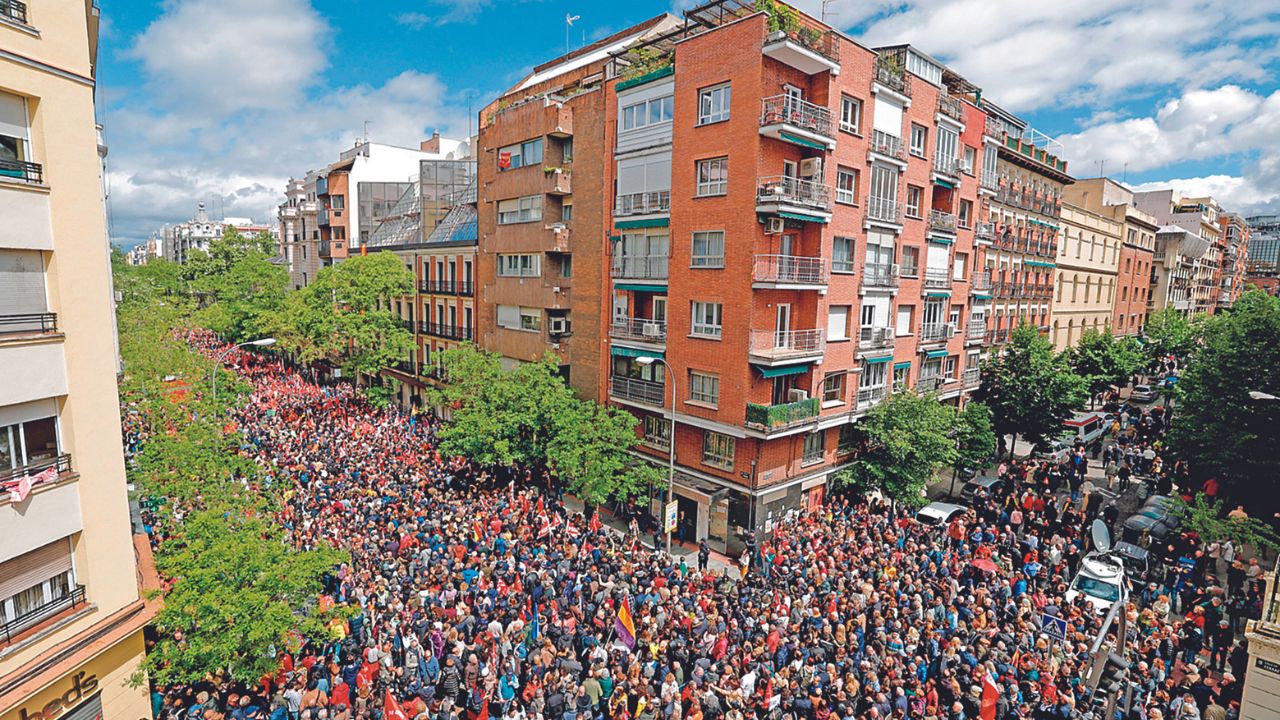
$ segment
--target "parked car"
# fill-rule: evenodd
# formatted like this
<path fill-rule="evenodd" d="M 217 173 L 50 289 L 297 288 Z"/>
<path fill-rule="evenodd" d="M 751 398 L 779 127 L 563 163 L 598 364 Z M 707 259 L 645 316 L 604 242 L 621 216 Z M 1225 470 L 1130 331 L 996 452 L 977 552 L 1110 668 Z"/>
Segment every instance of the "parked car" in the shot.
<path fill-rule="evenodd" d="M 1135 385 L 1129 397 L 1130 401 L 1135 402 L 1149 403 L 1155 401 L 1157 397 L 1156 391 L 1150 385 Z"/>
<path fill-rule="evenodd" d="M 1064 438 L 1047 441 L 1037 446 L 1034 453 L 1036 457 L 1042 458 L 1054 463 L 1060 463 L 1065 461 L 1070 458 L 1074 450 L 1073 443 L 1068 439 Z"/>
<path fill-rule="evenodd" d="M 944 525 L 950 522 L 954 517 L 967 511 L 966 507 L 954 503 L 932 502 L 917 511 L 916 520 L 922 524 L 931 526 Z"/>
<path fill-rule="evenodd" d="M 1128 596 L 1128 586 L 1124 564 L 1120 559 L 1099 553 L 1092 553 L 1082 558 L 1079 571 L 1073 580 L 1065 596 L 1069 604 L 1082 595 L 1097 612 L 1104 613 L 1109 610 L 1114 603 L 1126 600 Z"/>
<path fill-rule="evenodd" d="M 972 479 L 962 487 L 960 494 L 962 500 L 970 504 L 979 493 L 984 491 L 989 495 L 994 495 L 1008 487 L 1006 481 L 996 476 L 979 476 Z"/>
<path fill-rule="evenodd" d="M 1163 542 L 1174 534 L 1172 529 L 1157 519 L 1144 515 L 1138 514 L 1130 517 L 1121 524 L 1120 540 L 1124 542 L 1136 544 L 1144 531 L 1149 531 L 1154 542 Z"/>
<path fill-rule="evenodd" d="M 1151 575 L 1153 559 L 1148 550 L 1134 544 L 1123 542 L 1117 542 L 1110 552 L 1114 556 L 1119 557 L 1125 566 L 1126 574 L 1131 579 L 1145 582 Z"/>

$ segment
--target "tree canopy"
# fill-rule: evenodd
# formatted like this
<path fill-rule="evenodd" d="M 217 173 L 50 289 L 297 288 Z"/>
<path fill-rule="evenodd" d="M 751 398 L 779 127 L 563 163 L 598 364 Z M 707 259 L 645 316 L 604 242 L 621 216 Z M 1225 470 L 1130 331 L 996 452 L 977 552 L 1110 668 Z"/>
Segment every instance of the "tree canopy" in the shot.
<path fill-rule="evenodd" d="M 991 355 L 984 366 L 977 398 L 992 410 L 995 431 L 1001 435 L 1020 436 L 1034 443 L 1053 437 L 1061 431 L 1064 420 L 1083 404 L 1087 394 L 1086 380 L 1072 371 L 1067 362 L 1065 354 L 1055 352 L 1051 343 L 1031 324 L 1025 323 L 1014 329 L 1009 343 Z"/>
<path fill-rule="evenodd" d="M 971 401 L 956 415 L 955 433 L 958 453 L 957 466 L 978 470 L 985 469 L 997 452 L 997 440 L 993 427 L 993 418 L 990 408 L 981 402 Z"/>
<path fill-rule="evenodd" d="M 1067 350 L 1068 363 L 1074 372 L 1085 380 L 1092 400 L 1112 386 L 1123 386 L 1143 365 L 1142 352 L 1136 341 L 1129 337 L 1116 338 L 1109 329 L 1104 332 L 1089 328 L 1083 334 L 1078 343 Z"/>
<path fill-rule="evenodd" d="M 1195 346 L 1197 322 L 1190 321 L 1182 313 L 1170 306 L 1151 313 L 1148 317 L 1143 329 L 1144 346 L 1149 359 L 1159 359 L 1169 355 L 1186 356 Z"/>
<path fill-rule="evenodd" d="M 954 466 L 957 459 L 955 409 L 941 403 L 931 394 L 922 396 L 912 392 L 898 392 L 872 408 L 857 426 L 866 438 L 867 451 L 854 464 L 836 474 L 836 482 L 862 492 L 878 491 L 891 500 L 913 506 L 924 505 L 926 487 L 941 468 Z"/>

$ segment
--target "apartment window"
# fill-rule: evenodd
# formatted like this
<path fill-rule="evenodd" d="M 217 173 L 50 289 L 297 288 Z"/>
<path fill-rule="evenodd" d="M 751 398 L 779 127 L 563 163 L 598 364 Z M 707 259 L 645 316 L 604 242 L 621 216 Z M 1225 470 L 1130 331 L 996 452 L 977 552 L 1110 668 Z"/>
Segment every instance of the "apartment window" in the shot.
<path fill-rule="evenodd" d="M 540 331 L 541 327 L 541 318 L 542 314 L 540 309 L 521 307 L 519 312 L 520 314 L 520 329 L 528 331 Z"/>
<path fill-rule="evenodd" d="M 565 204 L 562 206 L 561 217 L 562 222 L 570 222 L 573 218 L 573 212 L 574 204 Z"/>
<path fill-rule="evenodd" d="M 572 163 L 574 151 L 573 138 L 567 138 L 562 141 L 562 162 L 566 164 Z"/>
<path fill-rule="evenodd" d="M 976 149 L 966 145 L 963 151 L 963 170 L 966 174 L 973 175 L 976 173 Z"/>
<path fill-rule="evenodd" d="M 345 228 L 341 227 L 333 227 L 333 240 L 346 240 Z"/>
<path fill-rule="evenodd" d="M 907 389 L 909 381 L 910 365 L 908 362 L 907 364 L 895 365 L 893 369 L 892 380 L 892 390 L 895 392 L 901 392 Z"/>
<path fill-rule="evenodd" d="M 957 253 L 954 255 L 953 270 L 953 279 L 959 281 L 963 281 L 967 273 L 968 255 L 965 253 Z"/>
<path fill-rule="evenodd" d="M 906 207 L 905 212 L 908 217 L 917 218 L 921 218 L 921 210 L 923 199 L 923 187 L 908 185 L 907 190 Z"/>
<path fill-rule="evenodd" d="M 540 256 L 536 254 L 515 254 L 513 255 L 499 255 L 497 275 L 503 277 L 540 277 Z M 440 276 L 439 270 L 436 277 Z"/>
<path fill-rule="evenodd" d="M 500 225 L 539 221 L 542 219 L 542 195 L 537 195 L 522 197 L 498 201 L 498 224 Z"/>
<path fill-rule="evenodd" d="M 626 106 L 622 110 L 622 130 L 626 131 L 672 121 L 673 117 L 673 96 L 668 95 L 643 101 Z"/>
<path fill-rule="evenodd" d="M 31 154 L 29 144 L 29 117 L 25 98 L 0 91 L 0 161 L 31 161 Z M 16 171 L 0 170 L 0 176 L 8 177 L 16 173 L 18 177 L 22 177 L 21 173 Z"/>
<path fill-rule="evenodd" d="M 728 120 L 730 116 L 730 85 L 727 83 L 702 90 L 699 95 L 699 103 L 698 126 L 716 122 Z"/>
<path fill-rule="evenodd" d="M 947 356 L 944 361 L 944 377 L 951 379 L 955 379 L 957 376 L 956 372 L 957 358 L 956 356 Z"/>
<path fill-rule="evenodd" d="M 696 336 L 715 338 L 721 338 L 722 305 L 718 303 L 695 301 L 692 304 L 692 320 L 691 333 Z"/>
<path fill-rule="evenodd" d="M 735 439 L 727 435 L 707 430 L 704 435 L 703 458 L 703 463 L 710 466 L 728 470 L 733 470 L 735 443 Z"/>
<path fill-rule="evenodd" d="M 802 465 L 807 465 L 816 464 L 822 461 L 825 449 L 825 431 L 817 431 L 809 434 L 805 436 L 803 444 Z"/>
<path fill-rule="evenodd" d="M 689 396 L 690 401 L 714 405 L 718 404 L 718 395 L 719 379 L 717 375 L 695 371 L 690 371 L 689 376 L 690 387 Z"/>
<path fill-rule="evenodd" d="M 332 195 L 330 199 L 330 208 L 337 210 L 345 209 L 345 195 Z"/>
<path fill-rule="evenodd" d="M 696 195 L 700 197 L 722 195 L 727 193 L 727 157 L 720 157 L 697 161 L 697 174 Z"/>
<path fill-rule="evenodd" d="M 896 319 L 896 326 L 895 331 L 897 336 L 907 336 L 911 334 L 913 325 L 913 316 L 914 306 L 910 305 L 902 305 L 897 308 Z"/>
<path fill-rule="evenodd" d="M 69 539 L 63 538 L 0 564 L 0 577 L 5 578 L 6 591 L 0 598 L 0 624 L 13 634 L 35 625 L 66 607 L 66 601 L 76 587 Z"/>
<path fill-rule="evenodd" d="M 564 278 L 572 278 L 572 255 L 566 254 L 562 256 L 560 263 L 561 277 Z"/>
<path fill-rule="evenodd" d="M 661 450 L 670 450 L 670 434 L 671 426 L 668 419 L 656 416 L 645 416 L 643 427 L 644 434 L 643 441 L 646 446 Z"/>
<path fill-rule="evenodd" d="M 837 171 L 836 184 L 836 201 L 842 203 L 853 205 L 857 204 L 858 186 L 858 171 L 840 166 Z"/>
<path fill-rule="evenodd" d="M 859 384 L 860 388 L 874 388 L 883 387 L 886 382 L 886 370 L 887 362 L 882 362 L 874 363 L 868 362 L 864 364 Z"/>
<path fill-rule="evenodd" d="M 842 371 L 829 374 L 824 377 L 822 389 L 822 401 L 824 404 L 831 403 L 843 403 L 845 399 L 845 391 L 846 373 Z"/>
<path fill-rule="evenodd" d="M 835 237 L 833 243 L 832 272 L 841 273 L 855 273 L 855 242 L 853 238 L 847 237 Z"/>
<path fill-rule="evenodd" d="M 914 277 L 918 276 L 920 263 L 919 264 L 920 251 L 918 247 L 910 246 L 902 246 L 902 252 L 900 274 L 905 277 Z"/>
<path fill-rule="evenodd" d="M 910 137 L 909 152 L 913 155 L 920 157 L 925 157 L 928 136 L 928 132 L 927 128 L 913 123 L 911 126 Z"/>
<path fill-rule="evenodd" d="M 973 213 L 973 205 L 972 201 L 966 200 L 961 200 L 959 206 L 958 221 L 959 227 L 968 228 L 972 227 L 971 220 Z"/>
<path fill-rule="evenodd" d="M 0 426 L 0 471 L 10 470 L 53 460 L 60 454 L 58 441 L 57 422 L 55 417 L 46 417 L 20 422 L 5 426 Z"/>
<path fill-rule="evenodd" d="M 543 151 L 542 138 L 515 144 L 500 148 L 498 154 L 498 170 L 504 171 L 532 165 L 540 165 L 543 160 Z"/>
<path fill-rule="evenodd" d="M 848 339 L 848 325 L 851 308 L 849 305 L 833 305 L 829 307 L 828 314 L 827 341 L 839 341 Z"/>
<path fill-rule="evenodd" d="M 699 231 L 693 233 L 691 246 L 692 250 L 691 266 L 705 268 L 722 268 L 724 255 L 724 231 Z"/>
<path fill-rule="evenodd" d="M 840 123 L 840 129 L 849 132 L 857 134 L 860 133 L 860 129 L 862 112 L 862 101 L 848 96 L 842 96 L 841 100 Z"/>
<path fill-rule="evenodd" d="M 855 424 L 850 423 L 840 426 L 836 451 L 839 454 L 847 454 L 852 452 L 855 448 L 857 440 L 857 433 Z"/>

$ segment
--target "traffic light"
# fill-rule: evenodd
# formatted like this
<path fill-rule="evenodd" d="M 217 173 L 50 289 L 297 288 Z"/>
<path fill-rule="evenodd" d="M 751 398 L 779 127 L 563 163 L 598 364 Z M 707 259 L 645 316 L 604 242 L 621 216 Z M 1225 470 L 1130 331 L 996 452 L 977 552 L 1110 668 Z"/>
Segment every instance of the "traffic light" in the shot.
<path fill-rule="evenodd" d="M 1105 696 L 1123 689 L 1131 663 L 1122 657 L 1109 652 L 1096 690 L 1096 695 Z"/>

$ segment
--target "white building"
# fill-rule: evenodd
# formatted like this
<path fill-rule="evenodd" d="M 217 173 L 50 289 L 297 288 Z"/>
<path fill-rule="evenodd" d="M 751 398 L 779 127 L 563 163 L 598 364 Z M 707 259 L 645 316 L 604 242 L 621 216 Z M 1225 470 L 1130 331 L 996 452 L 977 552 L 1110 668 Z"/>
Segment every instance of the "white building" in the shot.
<path fill-rule="evenodd" d="M 165 226 L 162 231 L 162 250 L 164 258 L 180 264 L 186 263 L 192 251 L 196 250 L 207 251 L 210 241 L 221 237 L 227 227 L 232 227 L 247 236 L 267 232 L 275 236 L 280 231 L 272 226 L 255 224 L 251 218 L 229 217 L 218 220 L 212 220 L 208 217 L 204 202 L 199 202 L 194 217 L 187 222 Z"/>

